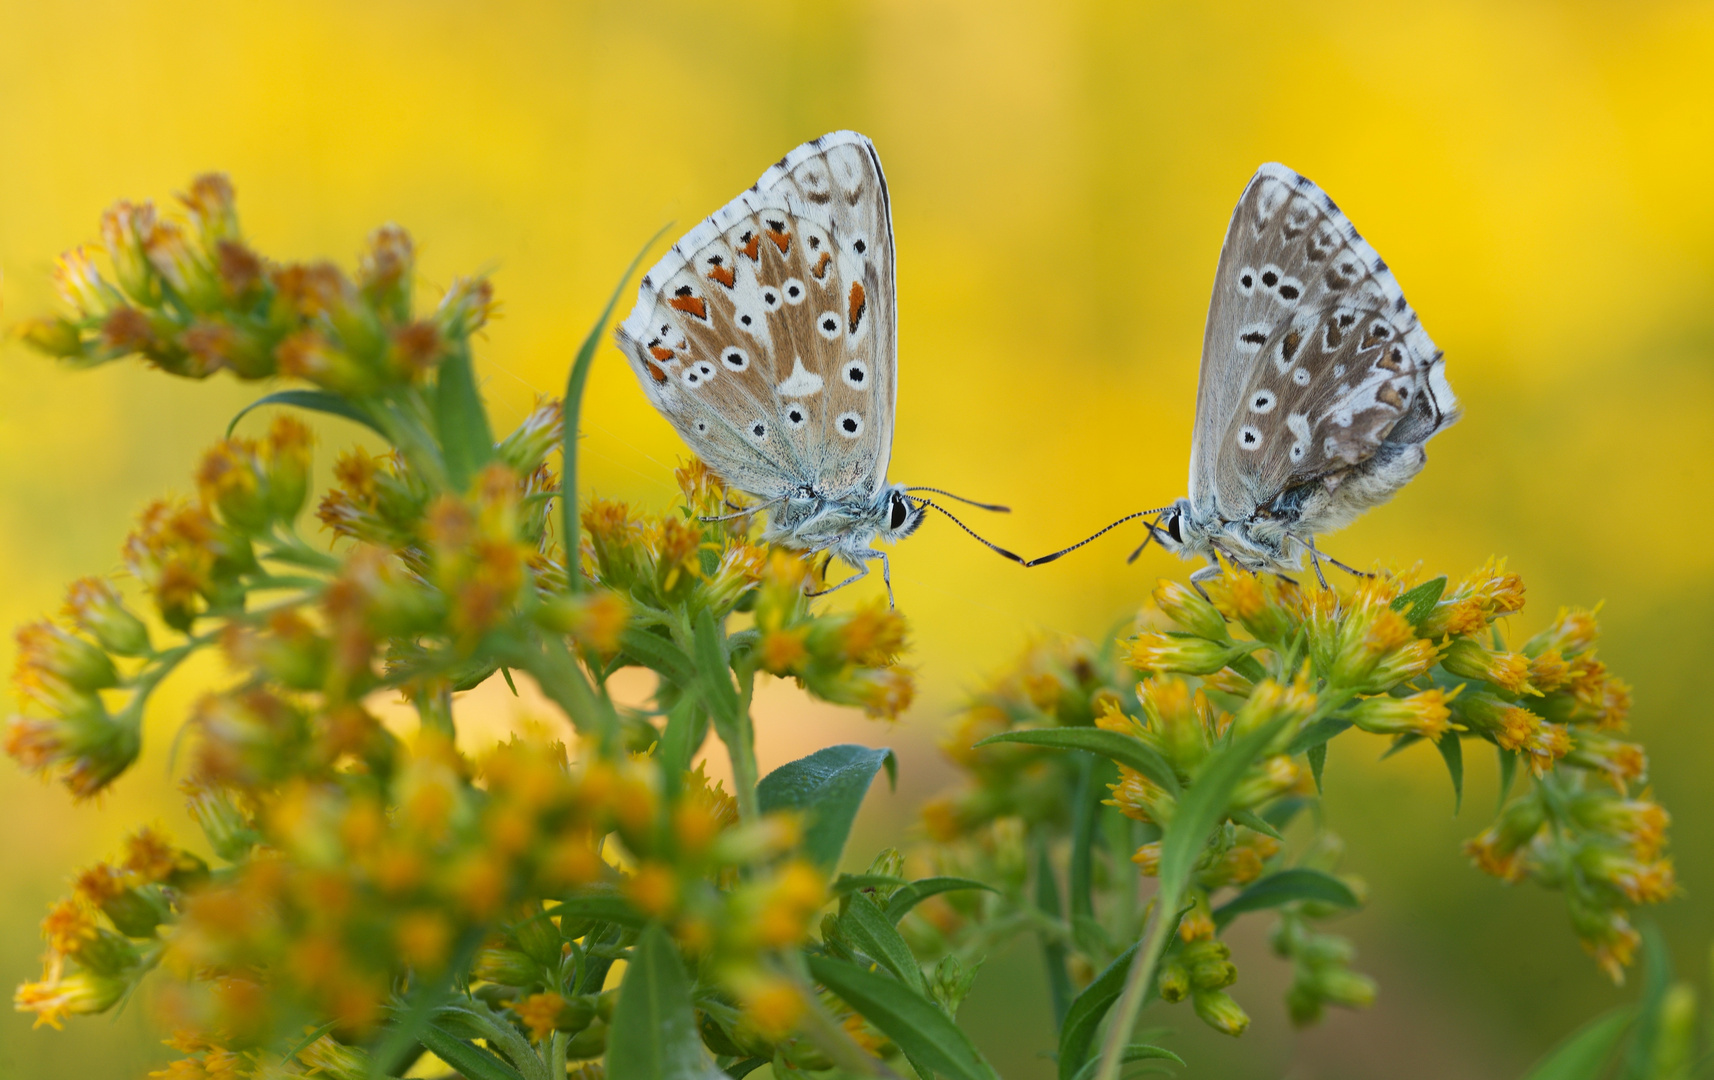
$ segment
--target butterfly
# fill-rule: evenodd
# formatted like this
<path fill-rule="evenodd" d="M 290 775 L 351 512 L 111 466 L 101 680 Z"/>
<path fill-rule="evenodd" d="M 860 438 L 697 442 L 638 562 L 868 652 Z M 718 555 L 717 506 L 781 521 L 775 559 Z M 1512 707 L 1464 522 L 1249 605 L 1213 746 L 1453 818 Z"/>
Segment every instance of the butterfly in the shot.
<path fill-rule="evenodd" d="M 1166 507 L 1130 514 L 1078 544 L 1025 564 L 1050 562 L 1129 520 L 1150 516 L 1149 534 L 1132 559 L 1153 539 L 1186 558 L 1203 557 L 1211 562 L 1190 577 L 1194 584 L 1219 576 L 1221 557 L 1245 570 L 1283 574 L 1300 568 L 1306 552 L 1324 588 L 1321 560 L 1360 574 L 1316 550 L 1315 535 L 1338 529 L 1389 498 L 1420 471 L 1426 460 L 1423 443 L 1459 418 L 1460 407 L 1445 376 L 1442 353 L 1426 333 L 1385 263 L 1328 196 L 1309 180 L 1278 164 L 1266 164 L 1248 182 L 1231 219 L 1219 258 L 1203 346 L 1187 496 Z"/>
<path fill-rule="evenodd" d="M 854 131 L 835 131 L 790 150 L 751 187 L 685 235 L 643 278 L 636 307 L 615 334 L 646 395 L 697 455 L 727 483 L 761 501 L 716 521 L 767 510 L 763 540 L 839 559 L 858 571 L 819 596 L 867 576 L 870 561 L 879 559 L 891 604 L 889 557 L 870 544 L 902 539 L 918 529 L 928 509 L 937 509 L 990 549 L 1021 564 L 1022 558 L 987 541 L 919 492 L 938 494 L 988 510 L 1006 511 L 931 488 L 887 483 L 897 388 L 895 254 L 887 185 L 872 141 Z"/>

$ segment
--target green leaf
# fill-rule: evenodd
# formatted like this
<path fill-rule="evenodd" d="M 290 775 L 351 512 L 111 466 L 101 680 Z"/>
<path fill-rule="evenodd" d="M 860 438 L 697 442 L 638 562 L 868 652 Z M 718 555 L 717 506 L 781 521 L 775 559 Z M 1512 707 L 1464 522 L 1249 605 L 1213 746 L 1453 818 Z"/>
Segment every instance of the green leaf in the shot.
<path fill-rule="evenodd" d="M 424 1025 L 417 1033 L 422 1045 L 468 1080 L 523 1080 L 522 1074 L 490 1052 L 446 1033 L 432 1023 Z"/>
<path fill-rule="evenodd" d="M 440 363 L 435 402 L 436 421 L 449 481 L 455 491 L 466 491 L 473 477 L 494 455 L 494 443 L 488 420 L 475 380 L 468 344 L 459 344 Z"/>
<path fill-rule="evenodd" d="M 1323 777 L 1328 750 L 1327 743 L 1323 741 L 1311 746 L 1306 753 L 1306 757 L 1311 769 L 1318 796 L 1323 792 Z"/>
<path fill-rule="evenodd" d="M 1119 733 L 1091 727 L 1075 727 L 1022 730 L 1002 733 L 977 742 L 976 747 L 999 743 L 1019 743 L 1058 749 L 1081 750 L 1098 754 L 1133 769 L 1176 796 L 1179 791 L 1179 781 L 1170 764 L 1158 754 L 1139 740 Z"/>
<path fill-rule="evenodd" d="M 955 1080 L 999 1080 L 997 1075 L 964 1033 L 937 1004 L 894 979 L 832 957 L 812 955 L 807 958 L 814 978 L 850 1005 L 896 1043 L 911 1060 Z"/>
<path fill-rule="evenodd" d="M 770 1059 L 759 1057 L 754 1057 L 734 1062 L 725 1068 L 726 1075 L 734 1080 L 741 1080 L 755 1070 L 765 1065 L 771 1064 Z"/>
<path fill-rule="evenodd" d="M 1140 947 L 1140 943 L 1131 946 L 1096 977 L 1072 1003 L 1061 1026 L 1058 1050 L 1058 1075 L 1061 1080 L 1072 1080 L 1082 1071 L 1099 1024 L 1121 993 L 1132 962 Z"/>
<path fill-rule="evenodd" d="M 671 790 L 678 790 L 680 779 L 706 734 L 698 697 L 694 692 L 690 692 L 673 704 L 668 711 L 667 722 L 661 736 L 660 756 L 664 775 Z"/>
<path fill-rule="evenodd" d="M 1657 926 L 1645 923 L 1641 928 L 1643 982 L 1641 999 L 1636 1008 L 1631 1038 L 1619 1074 L 1623 1080 L 1653 1080 L 1659 1075 L 1654 1058 L 1658 1047 L 1663 1006 L 1672 978 L 1671 962 L 1664 939 Z"/>
<path fill-rule="evenodd" d="M 938 876 L 915 880 L 891 896 L 886 911 L 888 918 L 896 924 L 916 905 L 931 896 L 946 892 L 974 889 L 998 892 L 993 886 L 977 881 L 960 877 Z"/>
<path fill-rule="evenodd" d="M 1258 727 L 1216 751 L 1204 762 L 1193 784 L 1179 800 L 1172 822 L 1163 832 L 1157 903 L 1165 905 L 1162 912 L 1176 909 L 1194 864 L 1206 846 L 1210 833 L 1225 817 L 1231 794 L 1246 773 L 1277 734 L 1283 722 L 1281 718 Z"/>
<path fill-rule="evenodd" d="M 1063 1026 L 1074 993 L 1068 967 L 1068 949 L 1062 937 L 1045 927 L 1038 928 L 1038 936 L 1042 945 L 1056 1027 Z M 1045 836 L 1038 836 L 1034 845 L 1038 854 L 1035 884 L 1035 906 L 1054 923 L 1062 921 L 1062 909 L 1057 881 L 1049 855 Z"/>
<path fill-rule="evenodd" d="M 698 612 L 694 626 L 695 657 L 705 698 L 722 738 L 730 741 L 741 720 L 739 697 L 733 683 L 729 665 L 711 614 L 708 609 L 704 608 Z"/>
<path fill-rule="evenodd" d="M 1084 756 L 1078 764 L 1078 781 L 1073 795 L 1072 818 L 1072 835 L 1073 845 L 1068 870 L 1068 886 L 1072 917 L 1093 917 L 1093 856 L 1092 851 L 1097 797 L 1095 793 L 1095 758 Z"/>
<path fill-rule="evenodd" d="M 896 763 L 892 750 L 845 744 L 829 747 L 778 768 L 760 781 L 756 791 L 761 812 L 788 810 L 806 813 L 809 819 L 803 838 L 803 852 L 816 864 L 829 871 L 837 865 L 856 813 L 877 771 L 885 764 L 890 776 L 895 775 Z"/>
<path fill-rule="evenodd" d="M 581 401 L 600 337 L 627 283 L 648 251 L 671 226 L 670 221 L 641 247 L 618 282 L 598 318 L 581 344 L 569 371 L 563 406 L 563 423 L 561 501 L 561 522 L 565 551 L 574 553 L 580 551 L 580 509 L 577 492 L 577 443 L 579 438 Z M 568 578 L 569 592 L 581 591 L 582 575 L 573 561 Z"/>
<path fill-rule="evenodd" d="M 1280 906 L 1292 902 L 1309 900 L 1352 909 L 1359 905 L 1359 899 L 1347 885 L 1334 876 L 1318 870 L 1302 867 L 1283 870 L 1258 880 L 1212 913 L 1216 927 L 1224 927 L 1239 915 L 1247 912 Z"/>
<path fill-rule="evenodd" d="M 909 883 L 904 879 L 881 874 L 840 874 L 832 886 L 832 893 L 836 896 L 843 896 L 861 890 L 885 887 L 901 888 Z"/>
<path fill-rule="evenodd" d="M 633 1080 L 721 1080 L 726 1075 L 717 1068 L 705 1049 L 697 1029 L 691 1001 L 691 988 L 675 945 L 659 924 L 651 924 L 640 936 L 625 973 L 608 1036 L 606 1067 L 608 1075 Z"/>
<path fill-rule="evenodd" d="M 1289 756 L 1310 750 L 1319 745 L 1323 745 L 1329 740 L 1352 726 L 1351 721 L 1331 716 L 1322 718 L 1308 725 L 1293 738 L 1284 752 Z"/>
<path fill-rule="evenodd" d="M 1297 814 L 1314 802 L 1314 798 L 1302 796 L 1292 796 L 1277 800 L 1262 814 L 1263 818 L 1277 830 L 1282 830 L 1287 827 Z"/>
<path fill-rule="evenodd" d="M 620 639 L 623 651 L 641 664 L 663 675 L 678 686 L 687 686 L 694 682 L 697 674 L 695 664 L 668 638 L 633 626 L 622 631 Z"/>
<path fill-rule="evenodd" d="M 1386 751 L 1385 750 L 1378 760 L 1384 761 L 1423 740 L 1424 736 L 1414 733 L 1403 733 L 1396 735 Z"/>
<path fill-rule="evenodd" d="M 1504 808 L 1514 781 L 1519 759 L 1519 755 L 1496 745 L 1499 761 L 1498 809 Z"/>
<path fill-rule="evenodd" d="M 340 417 L 359 423 L 387 439 L 388 435 L 368 414 L 345 398 L 329 392 L 317 390 L 285 390 L 266 395 L 243 408 L 230 420 L 225 437 L 230 438 L 238 423 L 246 415 L 257 408 L 273 405 L 290 406 Z"/>
<path fill-rule="evenodd" d="M 558 907 L 554 908 L 552 914 L 573 918 L 587 918 L 636 928 L 644 926 L 648 920 L 626 900 L 615 894 L 576 895 L 563 899 Z"/>
<path fill-rule="evenodd" d="M 1432 612 L 1445 590 L 1448 580 L 1444 575 L 1412 588 L 1392 601 L 1390 606 L 1392 610 L 1405 612 L 1405 616 L 1413 627 L 1418 626 Z"/>
<path fill-rule="evenodd" d="M 1553 1049 L 1525 1075 L 1524 1080 L 1597 1080 L 1631 1022 L 1634 1010 L 1629 1006 L 1622 1006 L 1607 1013 L 1586 1024 Z"/>
<path fill-rule="evenodd" d="M 1182 1066 L 1186 1063 L 1178 1055 L 1164 1048 L 1146 1044 L 1132 1044 L 1124 1048 L 1121 1057 L 1121 1064 L 1126 1064 L 1141 1060 L 1159 1059 L 1172 1061 Z M 1091 1080 L 1099 1063 L 1091 1060 L 1077 1073 L 1076 1080 Z"/>
<path fill-rule="evenodd" d="M 1461 811 L 1463 779 L 1463 764 L 1461 739 L 1456 732 L 1446 731 L 1436 745 L 1447 767 L 1455 791 L 1455 804 L 1454 817 Z"/>
<path fill-rule="evenodd" d="M 841 928 L 850 941 L 891 972 L 902 982 L 926 997 L 928 988 L 919 965 L 893 923 L 867 895 L 860 892 L 850 896 L 839 919 Z"/>
<path fill-rule="evenodd" d="M 1252 810 L 1240 810 L 1231 812 L 1228 816 L 1233 822 L 1277 840 L 1283 841 L 1284 837 L 1272 824 Z"/>

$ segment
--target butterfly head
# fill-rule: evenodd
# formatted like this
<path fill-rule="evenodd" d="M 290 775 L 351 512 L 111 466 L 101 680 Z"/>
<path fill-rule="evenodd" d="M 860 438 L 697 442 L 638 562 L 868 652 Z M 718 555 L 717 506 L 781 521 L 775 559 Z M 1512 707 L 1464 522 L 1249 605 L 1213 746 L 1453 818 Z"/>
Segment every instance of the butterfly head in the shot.
<path fill-rule="evenodd" d="M 1151 527 L 1151 534 L 1154 541 L 1170 551 L 1176 552 L 1190 542 L 1189 532 L 1192 519 L 1189 512 L 1190 508 L 1188 499 L 1180 499 L 1162 512 L 1156 524 Z"/>
<path fill-rule="evenodd" d="M 909 536 L 920 526 L 927 511 L 926 505 L 907 494 L 904 485 L 893 485 L 884 490 L 880 505 L 885 512 L 885 518 L 881 521 L 878 531 L 883 540 L 896 541 Z"/>

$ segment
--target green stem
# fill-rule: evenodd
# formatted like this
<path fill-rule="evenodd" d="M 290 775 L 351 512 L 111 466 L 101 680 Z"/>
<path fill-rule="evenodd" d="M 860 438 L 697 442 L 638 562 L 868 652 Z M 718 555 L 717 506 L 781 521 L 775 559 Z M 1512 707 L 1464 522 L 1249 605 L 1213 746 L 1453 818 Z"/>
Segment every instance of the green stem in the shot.
<path fill-rule="evenodd" d="M 575 593 L 582 590 L 580 562 L 581 542 L 577 485 L 577 442 L 579 435 L 581 401 L 600 336 L 626 284 L 648 251 L 670 227 L 670 223 L 660 229 L 637 253 L 621 278 L 596 322 L 580 346 L 569 373 L 563 408 L 563 455 L 561 488 L 562 504 L 562 530 L 566 555 L 568 591 Z"/>
<path fill-rule="evenodd" d="M 1128 1044 L 1147 992 L 1152 983 L 1159 955 L 1163 949 L 1166 935 L 1175 924 L 1183 890 L 1179 888 L 1173 896 L 1157 895 L 1144 944 L 1134 958 L 1120 997 L 1109 1019 L 1109 1026 L 1103 1039 L 1099 1067 L 1094 1080 L 1117 1080 L 1123 1061 L 1123 1051 Z"/>
<path fill-rule="evenodd" d="M 750 706 L 753 695 L 755 672 L 745 664 L 738 674 L 740 693 L 737 732 L 729 747 L 736 790 L 735 797 L 739 807 L 740 819 L 746 821 L 756 820 L 760 814 L 757 798 L 758 768 L 755 752 L 755 735 Z"/>

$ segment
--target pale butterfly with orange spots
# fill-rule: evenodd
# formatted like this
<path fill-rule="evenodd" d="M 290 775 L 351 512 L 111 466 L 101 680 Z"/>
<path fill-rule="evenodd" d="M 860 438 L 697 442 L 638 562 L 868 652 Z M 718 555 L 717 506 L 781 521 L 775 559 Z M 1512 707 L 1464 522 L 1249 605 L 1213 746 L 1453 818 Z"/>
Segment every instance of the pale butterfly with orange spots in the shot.
<path fill-rule="evenodd" d="M 1203 344 L 1188 496 L 1169 506 L 1128 515 L 1079 543 L 1026 564 L 1049 563 L 1129 520 L 1150 516 L 1149 538 L 1187 558 L 1201 556 L 1212 564 L 1191 574 L 1193 584 L 1218 576 L 1222 557 L 1244 570 L 1281 574 L 1298 569 L 1307 552 L 1323 587 L 1322 559 L 1359 574 L 1316 549 L 1315 536 L 1342 527 L 1367 509 L 1388 499 L 1424 467 L 1424 442 L 1459 418 L 1460 407 L 1445 377 L 1443 355 L 1426 333 L 1386 264 L 1327 195 L 1306 178 L 1276 163 L 1260 167 L 1239 198 L 1221 250 Z"/>
<path fill-rule="evenodd" d="M 760 501 L 727 517 L 766 511 L 764 540 L 842 560 L 859 572 L 817 596 L 867 576 L 869 562 L 879 558 L 891 602 L 889 558 L 872 543 L 899 540 L 917 530 L 928 508 L 937 509 L 1000 555 L 1021 563 L 1020 557 L 981 538 L 921 492 L 937 494 L 989 510 L 1006 510 L 933 489 L 886 482 L 897 389 L 897 351 L 893 237 L 887 187 L 876 150 L 868 137 L 839 130 L 797 147 L 765 172 L 758 182 L 681 238 L 643 279 L 636 307 L 615 333 L 647 396 L 690 446 L 725 482 Z"/>

